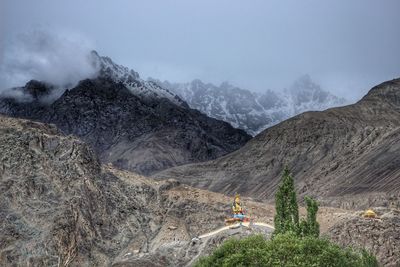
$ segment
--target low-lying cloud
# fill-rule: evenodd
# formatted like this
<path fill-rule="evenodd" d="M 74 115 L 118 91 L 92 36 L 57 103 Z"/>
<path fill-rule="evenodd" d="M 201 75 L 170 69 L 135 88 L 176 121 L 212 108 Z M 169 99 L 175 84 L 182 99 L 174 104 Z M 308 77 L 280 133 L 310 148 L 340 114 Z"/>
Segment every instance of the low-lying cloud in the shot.
<path fill-rule="evenodd" d="M 81 80 L 95 76 L 98 70 L 91 60 L 90 53 L 92 49 L 90 42 L 83 37 L 75 34 L 59 34 L 49 31 L 39 30 L 35 30 L 28 33 L 18 35 L 11 41 L 6 44 L 4 52 L 4 60 L 0 64 L 0 89 L 6 89 L 12 87 L 25 85 L 26 82 L 33 79 L 46 82 L 54 85 L 57 87 L 69 87 L 74 85 Z"/>

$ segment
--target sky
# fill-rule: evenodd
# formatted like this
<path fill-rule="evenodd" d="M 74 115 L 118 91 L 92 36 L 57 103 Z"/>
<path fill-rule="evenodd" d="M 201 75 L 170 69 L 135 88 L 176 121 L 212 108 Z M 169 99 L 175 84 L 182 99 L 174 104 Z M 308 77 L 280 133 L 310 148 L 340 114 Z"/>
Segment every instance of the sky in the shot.
<path fill-rule="evenodd" d="M 229 0 L 138 0 L 70 0 L 66 1 L 44 0 L 0 0 L 0 86 L 14 86 L 29 77 L 61 81 L 93 75 L 83 59 L 86 52 L 93 49 L 138 72 L 142 78 L 152 77 L 173 82 L 187 82 L 197 78 L 217 84 L 226 81 L 246 89 L 261 92 L 268 89 L 279 90 L 289 86 L 301 75 L 308 74 L 325 89 L 350 100 L 358 100 L 373 86 L 387 80 L 400 77 L 400 1 L 396 0 L 291 0 L 253 0 L 249 1 Z"/>

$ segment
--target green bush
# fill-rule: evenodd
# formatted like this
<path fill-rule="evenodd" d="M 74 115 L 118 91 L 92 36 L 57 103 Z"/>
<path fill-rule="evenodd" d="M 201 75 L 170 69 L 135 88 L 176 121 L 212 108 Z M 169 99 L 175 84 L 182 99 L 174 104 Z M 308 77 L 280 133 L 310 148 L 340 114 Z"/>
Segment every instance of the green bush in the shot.
<path fill-rule="evenodd" d="M 225 266 L 283 266 L 287 267 L 296 266 L 313 267 L 311 266 L 338 267 L 372 267 L 378 266 L 376 258 L 364 250 L 358 251 L 349 248 L 344 249 L 326 239 L 316 238 L 311 236 L 301 237 L 293 233 L 287 233 L 283 234 L 277 234 L 270 241 L 259 235 L 253 236 L 239 240 L 235 239 L 228 240 L 215 250 L 213 254 L 207 257 L 201 258 L 195 265 L 196 267 Z"/>

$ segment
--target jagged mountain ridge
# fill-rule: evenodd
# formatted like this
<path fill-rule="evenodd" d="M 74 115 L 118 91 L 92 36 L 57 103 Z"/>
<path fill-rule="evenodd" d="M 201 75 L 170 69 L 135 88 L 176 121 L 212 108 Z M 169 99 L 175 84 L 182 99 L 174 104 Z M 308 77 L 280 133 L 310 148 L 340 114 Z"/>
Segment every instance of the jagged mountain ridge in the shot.
<path fill-rule="evenodd" d="M 175 104 L 180 105 L 178 106 L 188 107 L 186 103 L 175 94 L 168 90 L 160 86 L 156 83 L 152 81 L 148 81 L 141 79 L 138 73 L 124 66 L 115 63 L 109 57 L 101 56 L 95 51 L 91 51 L 91 59 L 92 63 L 96 69 L 99 69 L 99 77 L 107 78 L 111 79 L 116 82 L 121 82 L 136 95 L 148 100 L 166 98 Z"/>
<path fill-rule="evenodd" d="M 64 92 L 52 102 L 46 101 L 55 89 L 47 84 L 35 81 L 28 82 L 25 87 L 15 88 L 11 90 L 16 97 L 4 96 L 0 98 L 0 113 L 15 117 L 25 118 L 54 124 L 67 134 L 73 134 L 81 138 L 90 145 L 99 156 L 102 162 L 110 162 L 121 168 L 144 174 L 150 174 L 170 167 L 187 163 L 203 161 L 216 158 L 237 149 L 251 138 L 244 131 L 234 128 L 225 122 L 210 118 L 196 110 L 191 109 L 179 98 L 151 82 L 143 82 L 136 73 L 116 64 L 112 64 L 110 59 L 101 57 L 93 53 L 96 64 L 103 64 L 98 78 L 81 81 L 77 86 Z"/>
<path fill-rule="evenodd" d="M 162 82 L 155 80 L 151 80 L 157 83 L 173 92 L 189 104 L 190 107 L 198 110 L 211 117 L 226 121 L 233 125 L 234 127 L 242 129 L 254 136 L 263 130 L 300 113 L 313 110 L 323 110 L 331 107 L 343 105 L 347 102 L 345 99 L 337 97 L 326 91 L 312 81 L 309 75 L 304 75 L 294 82 L 291 87 L 280 92 L 269 90 L 263 93 L 255 93 L 248 90 L 237 87 L 225 82 L 218 86 L 208 83 L 204 83 L 198 79 L 188 83 L 171 83 L 167 81 Z"/>
<path fill-rule="evenodd" d="M 330 109 L 320 112 L 306 112 L 278 124 L 262 132 L 237 151 L 215 160 L 200 164 L 193 164 L 170 169 L 155 175 L 159 178 L 174 177 L 187 184 L 219 192 L 229 193 L 240 192 L 248 196 L 266 200 L 272 200 L 280 178 L 282 170 L 286 164 L 292 170 L 300 196 L 309 195 L 316 197 L 327 205 L 343 206 L 348 208 L 357 207 L 365 208 L 374 205 L 388 205 L 392 202 L 400 203 L 400 117 L 400 78 L 380 84 L 373 88 L 365 97 L 355 104 L 343 107 Z"/>

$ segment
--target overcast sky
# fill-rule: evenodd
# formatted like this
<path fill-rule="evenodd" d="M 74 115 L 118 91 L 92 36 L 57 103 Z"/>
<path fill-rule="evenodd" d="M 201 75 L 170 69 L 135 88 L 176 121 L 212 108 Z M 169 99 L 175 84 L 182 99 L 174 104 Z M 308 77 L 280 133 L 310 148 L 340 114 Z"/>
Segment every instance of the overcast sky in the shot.
<path fill-rule="evenodd" d="M 96 50 L 102 55 L 107 55 L 117 62 L 138 71 L 143 78 L 152 77 L 170 81 L 183 82 L 197 78 L 218 84 L 225 80 L 244 88 L 257 91 L 287 87 L 300 75 L 308 74 L 326 89 L 349 99 L 358 99 L 372 86 L 389 79 L 400 77 L 400 0 L 333 0 L 329 1 L 313 0 L 242 1 L 228 0 L 182 0 L 178 1 L 158 0 L 126 1 L 76 0 L 61 1 L 49 0 L 0 0 L 0 63 L 15 61 L 22 61 L 16 57 L 24 52 L 11 52 L 13 48 L 28 49 L 34 43 L 29 36 L 30 32 L 38 30 L 57 35 L 56 40 L 66 40 L 59 46 L 54 40 L 51 50 L 66 49 L 71 44 L 72 50 L 65 53 L 71 62 L 79 46 Z"/>

